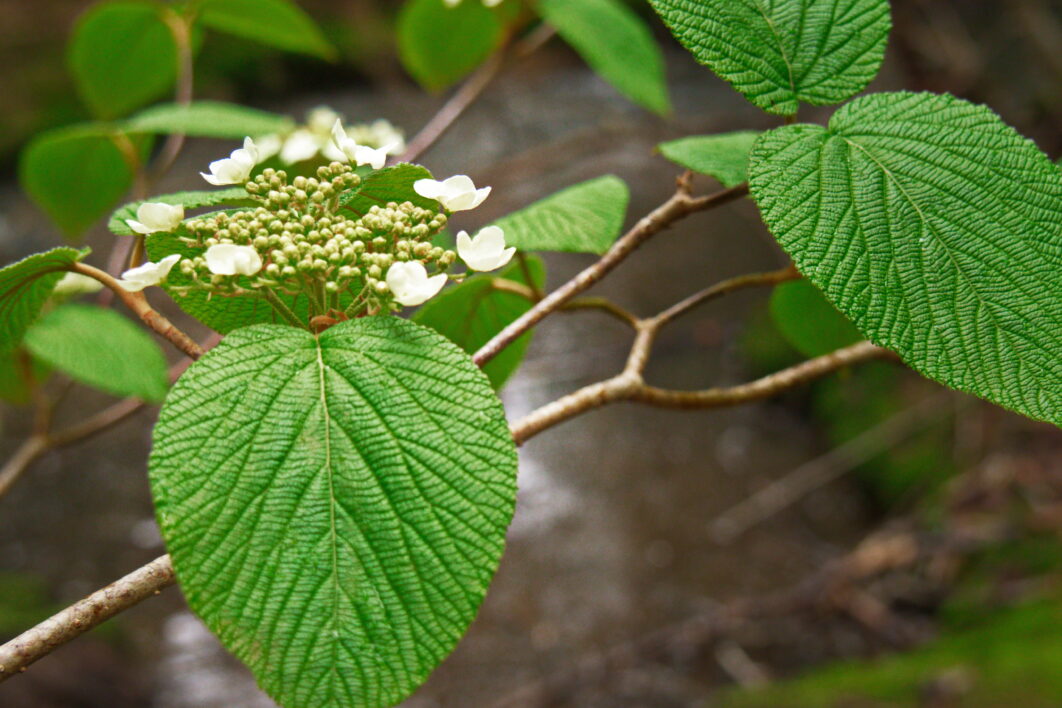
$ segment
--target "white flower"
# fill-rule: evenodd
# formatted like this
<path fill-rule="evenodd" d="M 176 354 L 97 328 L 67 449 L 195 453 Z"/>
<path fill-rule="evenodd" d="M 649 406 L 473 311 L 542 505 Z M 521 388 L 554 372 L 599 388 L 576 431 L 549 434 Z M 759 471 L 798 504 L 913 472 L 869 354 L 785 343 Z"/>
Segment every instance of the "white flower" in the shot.
<path fill-rule="evenodd" d="M 448 277 L 442 273 L 429 277 L 424 264 L 419 261 L 404 262 L 400 261 L 391 265 L 386 274 L 386 282 L 396 301 L 405 306 L 415 306 L 423 303 L 437 294 L 445 284 Z"/>
<path fill-rule="evenodd" d="M 317 154 L 321 146 L 318 137 L 309 130 L 301 128 L 294 131 L 284 142 L 280 153 L 280 159 L 287 164 L 292 164 L 311 159 Z"/>
<path fill-rule="evenodd" d="M 230 276 L 238 274 L 248 276 L 258 273 L 263 267 L 262 260 L 256 249 L 250 246 L 243 246 L 232 244 L 217 244 L 210 247 L 205 254 L 206 263 L 209 270 L 214 274 Z"/>
<path fill-rule="evenodd" d="M 209 168 L 212 174 L 201 173 L 204 179 L 211 184 L 218 186 L 245 183 L 249 178 L 251 173 L 259 158 L 259 150 L 251 138 L 247 137 L 244 142 L 243 148 L 233 151 L 230 156 L 231 157 L 211 162 Z"/>
<path fill-rule="evenodd" d="M 331 108 L 327 106 L 318 106 L 310 111 L 307 115 L 307 127 L 314 133 L 320 135 L 327 135 L 332 128 L 335 121 L 341 118 L 339 114 Z"/>
<path fill-rule="evenodd" d="M 254 140 L 258 153 L 258 162 L 261 163 L 280 153 L 284 143 L 284 138 L 278 134 L 269 134 L 271 135 L 259 136 Z"/>
<path fill-rule="evenodd" d="M 359 166 L 368 164 L 374 169 L 381 169 L 386 162 L 387 156 L 395 146 L 387 145 L 380 148 L 372 148 L 368 146 L 358 144 L 354 139 L 350 138 L 343 126 L 341 120 L 336 119 L 332 129 L 332 141 L 336 148 L 343 153 L 347 160 L 352 161 Z"/>
<path fill-rule="evenodd" d="M 102 283 L 94 278 L 78 273 L 71 273 L 66 274 L 56 285 L 53 291 L 53 295 L 60 297 L 72 297 L 84 294 L 90 294 L 98 292 L 103 288 Z"/>
<path fill-rule="evenodd" d="M 173 254 L 164 258 L 157 263 L 149 262 L 124 272 L 118 282 L 123 289 L 130 292 L 138 292 L 147 287 L 158 285 L 165 280 L 173 266 L 181 259 L 181 255 Z"/>
<path fill-rule="evenodd" d="M 487 197 L 492 189 L 488 186 L 477 190 L 473 182 L 467 175 L 457 175 L 442 181 L 423 179 L 415 181 L 413 186 L 417 194 L 429 199 L 435 199 L 447 210 L 453 212 L 473 209 L 479 206 Z"/>
<path fill-rule="evenodd" d="M 496 226 L 489 226 L 480 230 L 474 238 L 470 238 L 467 232 L 461 230 L 457 236 L 456 241 L 458 253 L 471 270 L 482 271 L 491 271 L 506 265 L 512 258 L 516 250 L 515 246 L 507 248 L 503 230 Z"/>
<path fill-rule="evenodd" d="M 137 220 L 127 219 L 126 223 L 130 229 L 139 234 L 149 234 L 157 232 L 170 232 L 176 229 L 184 218 L 184 205 L 172 205 L 164 203 L 145 202 L 139 206 L 136 213 Z"/>

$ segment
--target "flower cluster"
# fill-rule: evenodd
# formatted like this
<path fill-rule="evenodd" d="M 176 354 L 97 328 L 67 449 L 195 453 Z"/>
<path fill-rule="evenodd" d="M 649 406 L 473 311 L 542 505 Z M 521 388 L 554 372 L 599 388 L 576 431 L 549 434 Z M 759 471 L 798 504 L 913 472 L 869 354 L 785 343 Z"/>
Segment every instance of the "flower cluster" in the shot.
<path fill-rule="evenodd" d="M 341 117 L 329 107 L 321 106 L 310 111 L 305 124 L 286 134 L 274 134 L 260 137 L 254 140 L 258 147 L 260 162 L 277 155 L 284 164 L 290 165 L 320 157 L 330 161 L 345 161 L 350 157 L 336 141 L 335 125 L 341 124 Z M 404 135 L 387 120 L 379 119 L 371 123 L 350 125 L 343 129 L 342 139 L 351 141 L 365 148 L 382 149 L 385 155 L 397 155 L 405 150 Z"/>
<path fill-rule="evenodd" d="M 363 180 L 350 163 L 381 169 L 387 156 L 380 149 L 358 145 L 337 122 L 333 127 L 333 143 L 348 162 L 335 161 L 318 169 L 315 177 L 297 176 L 290 180 L 284 170 L 267 169 L 249 179 L 261 151 L 250 138 L 228 158 L 213 162 L 204 178 L 213 184 L 242 183 L 256 207 L 217 212 L 185 221 L 183 206 L 160 203 L 142 203 L 128 226 L 138 234 L 173 233 L 196 255 L 182 258 L 179 253 L 126 271 L 119 283 L 131 292 L 162 283 L 176 265 L 184 278 L 169 289 L 180 295 L 203 290 L 213 297 L 262 297 L 292 324 L 308 324 L 294 312 L 293 302 L 308 302 L 309 322 L 320 316 L 336 320 L 419 305 L 438 293 L 448 280 L 464 277 L 448 272 L 459 256 L 472 271 L 491 271 L 508 263 L 516 249 L 506 246 L 502 229 L 487 226 L 473 237 L 463 230 L 457 234 L 457 252 L 433 244 L 453 212 L 475 208 L 489 195 L 490 187 L 477 189 L 470 178 L 460 175 L 444 180 L 420 179 L 412 186 L 417 195 L 437 201 L 439 208 L 427 209 L 408 201 L 374 205 L 361 215 L 344 207 Z"/>

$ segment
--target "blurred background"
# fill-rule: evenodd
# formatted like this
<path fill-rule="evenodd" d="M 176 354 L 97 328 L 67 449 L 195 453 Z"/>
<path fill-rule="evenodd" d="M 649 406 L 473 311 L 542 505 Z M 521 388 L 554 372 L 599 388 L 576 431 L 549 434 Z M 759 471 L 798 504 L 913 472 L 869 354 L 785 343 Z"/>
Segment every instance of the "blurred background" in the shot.
<path fill-rule="evenodd" d="M 595 411 L 535 438 L 522 448 L 518 509 L 500 571 L 469 634 L 407 707 L 961 706 L 1060 706 L 1062 697 L 1062 432 L 948 391 L 888 363 L 855 368 L 772 400 L 731 410 L 677 412 L 622 406 Z M 464 173 L 493 188 L 491 199 L 459 226 L 470 230 L 568 185 L 606 173 L 620 175 L 632 188 L 629 224 L 667 197 L 679 168 L 654 153 L 662 139 L 776 125 L 687 55 L 641 2 L 632 2 L 663 45 L 673 111 L 661 118 L 618 95 L 556 37 L 507 67 L 459 122 L 420 159 L 437 175 Z M 0 501 L 0 639 L 7 639 L 54 611 L 164 552 L 152 515 L 145 466 L 156 409 L 148 409 L 95 439 L 46 455 Z M 989 105 L 1055 159 L 1062 150 L 1062 6 L 1057 0 L 893 0 L 894 25 L 884 70 L 872 90 L 940 90 Z M 196 55 L 195 94 L 303 117 L 326 104 L 356 123 L 386 118 L 412 138 L 449 95 L 418 88 L 397 57 L 394 25 L 401 3 L 369 0 L 301 0 L 338 52 L 334 62 L 280 52 L 249 40 L 209 32 Z M 236 708 L 272 705 L 170 589 L 0 685 L 3 708 Z M 63 242 L 63 236 L 17 184 L 19 150 L 40 131 L 91 119 L 68 71 L 66 44 L 78 17 L 93 3 L 71 0 L 0 0 L 0 206 L 0 265 Z M 798 361 L 807 353 L 778 327 L 784 307 L 834 328 L 837 315 L 795 290 L 784 304 L 752 291 L 703 308 L 665 332 L 648 374 L 651 382 L 684 389 L 737 383 Z M 749 203 L 689 219 L 652 242 L 595 290 L 640 314 L 650 314 L 715 280 L 786 263 Z M 502 392 L 511 419 L 620 369 L 630 342 L 627 330 L 597 313 L 557 314 L 538 329 L 524 365 Z M 235 146 L 223 141 L 190 140 L 157 192 L 201 187 L 197 171 Z M 26 407 L 3 404 L 0 452 L 9 456 L 32 427 Z M 69 423 L 114 402 L 103 394 L 75 386 L 59 416 Z M 549 286 L 558 285 L 590 262 L 591 256 L 549 254 Z M 161 309 L 201 340 L 208 332 L 155 294 Z M 98 224 L 84 240 L 105 255 L 111 236 Z M 830 110 L 808 110 L 804 120 L 824 120 Z"/>

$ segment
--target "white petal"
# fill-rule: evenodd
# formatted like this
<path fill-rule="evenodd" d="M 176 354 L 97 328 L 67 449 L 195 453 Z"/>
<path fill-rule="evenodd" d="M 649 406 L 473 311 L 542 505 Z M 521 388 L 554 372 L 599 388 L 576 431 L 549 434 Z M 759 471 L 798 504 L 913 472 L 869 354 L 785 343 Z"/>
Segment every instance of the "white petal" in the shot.
<path fill-rule="evenodd" d="M 280 135 L 276 134 L 259 137 L 255 142 L 259 155 L 259 161 L 265 161 L 279 153 L 283 145 L 284 141 Z"/>
<path fill-rule="evenodd" d="M 501 4 L 502 0 L 482 0 L 485 7 L 491 8 L 495 7 Z"/>
<path fill-rule="evenodd" d="M 182 256 L 179 254 L 171 254 L 158 262 L 157 266 L 157 270 L 160 280 L 165 279 L 176 263 L 181 260 Z"/>
<path fill-rule="evenodd" d="M 289 164 L 296 163 L 311 159 L 317 154 L 320 147 L 320 143 L 316 135 L 305 129 L 299 129 L 294 132 L 286 140 L 280 153 L 281 160 Z"/>
<path fill-rule="evenodd" d="M 432 179 L 421 179 L 415 181 L 413 185 L 414 191 L 419 195 L 428 199 L 437 199 L 443 194 L 444 190 L 443 183 Z"/>
<path fill-rule="evenodd" d="M 340 117 L 334 110 L 327 106 L 320 106 L 311 110 L 307 115 L 307 125 L 310 130 L 316 133 L 327 134 L 333 125 Z"/>
<path fill-rule="evenodd" d="M 125 222 L 133 232 L 144 235 L 154 233 L 154 229 L 142 223 L 135 220 L 127 219 Z"/>
<path fill-rule="evenodd" d="M 213 273 L 219 275 L 253 275 L 260 271 L 262 267 L 261 257 L 253 247 L 230 244 L 216 244 L 208 249 L 205 255 L 207 267 Z"/>
<path fill-rule="evenodd" d="M 153 232 L 175 230 L 184 218 L 184 205 L 174 205 L 158 202 L 145 202 L 140 205 L 137 210 L 138 223 L 148 228 Z"/>
<path fill-rule="evenodd" d="M 258 148 L 250 137 L 245 137 L 243 149 L 250 158 L 252 165 L 258 162 L 259 156 Z"/>
<path fill-rule="evenodd" d="M 216 186 L 221 186 L 226 185 L 231 183 L 222 180 L 212 174 L 209 174 L 201 172 L 201 176 L 209 183 Z"/>
<path fill-rule="evenodd" d="M 466 175 L 455 175 L 443 181 L 442 184 L 445 196 L 450 197 L 456 197 L 468 192 L 475 190 L 475 186 L 471 178 Z"/>
<path fill-rule="evenodd" d="M 356 145 L 354 151 L 354 159 L 357 165 L 360 166 L 368 164 L 375 170 L 381 169 L 385 165 L 387 158 L 387 151 L 384 149 L 374 149 L 366 146 Z"/>

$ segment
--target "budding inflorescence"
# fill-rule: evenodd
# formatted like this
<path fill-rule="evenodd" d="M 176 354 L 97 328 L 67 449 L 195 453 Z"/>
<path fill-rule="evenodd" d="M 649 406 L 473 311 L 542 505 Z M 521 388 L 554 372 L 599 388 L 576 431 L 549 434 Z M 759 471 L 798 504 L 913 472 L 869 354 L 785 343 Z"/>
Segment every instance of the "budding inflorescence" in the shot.
<path fill-rule="evenodd" d="M 340 319 L 364 312 L 389 311 L 412 303 L 388 285 L 388 270 L 397 263 L 414 261 L 443 275 L 456 260 L 456 252 L 432 245 L 432 238 L 447 224 L 447 214 L 405 202 L 372 206 L 362 217 L 340 211 L 340 195 L 358 186 L 361 180 L 349 165 L 335 162 L 318 170 L 317 177 L 296 177 L 289 183 L 286 172 L 267 169 L 246 184 L 247 193 L 261 202 L 257 208 L 226 212 L 186 221 L 183 239 L 188 246 L 205 249 L 204 254 L 182 260 L 179 267 L 191 283 L 170 288 L 182 295 L 197 289 L 224 296 L 253 295 L 267 297 L 275 306 L 285 307 L 276 295 L 307 296 L 311 317 L 321 315 Z"/>

